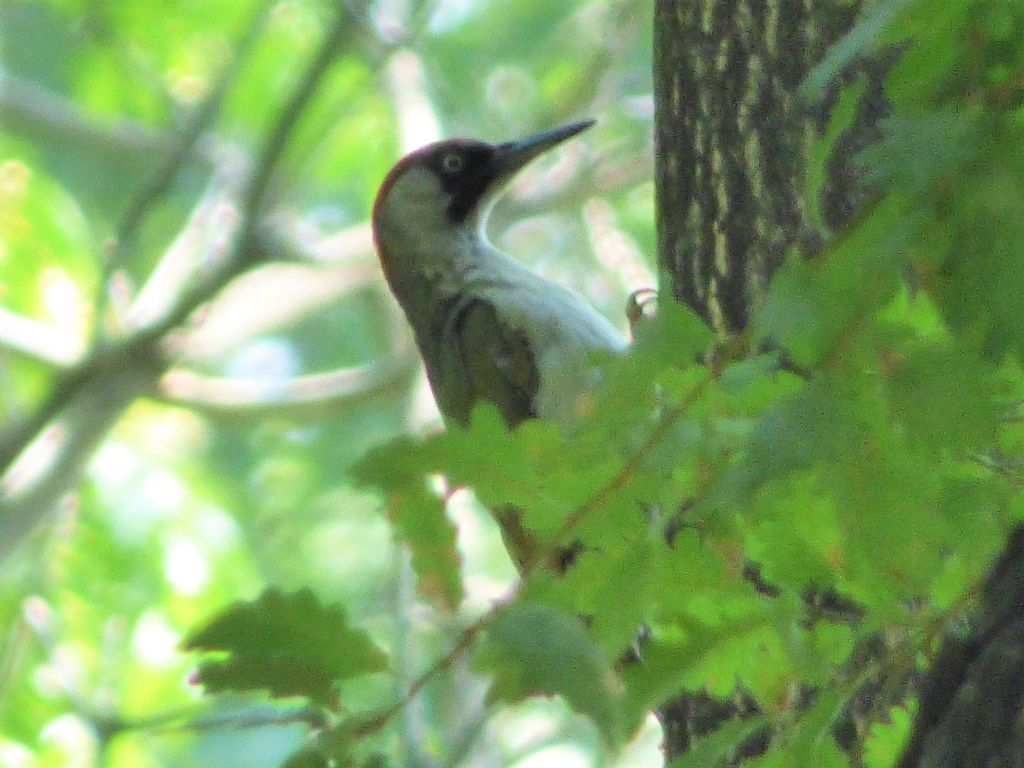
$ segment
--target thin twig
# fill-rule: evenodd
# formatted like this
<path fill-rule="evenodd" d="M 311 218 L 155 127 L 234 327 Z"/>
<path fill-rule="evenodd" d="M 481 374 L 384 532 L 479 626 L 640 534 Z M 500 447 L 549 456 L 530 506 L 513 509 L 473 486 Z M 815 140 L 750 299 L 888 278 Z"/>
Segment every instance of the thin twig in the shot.
<path fill-rule="evenodd" d="M 261 379 L 247 379 L 207 376 L 188 370 L 170 370 L 162 380 L 159 397 L 166 402 L 220 415 L 263 413 L 284 410 L 296 417 L 303 408 L 326 409 L 336 408 L 339 401 L 351 403 L 358 397 L 370 397 L 386 390 L 397 382 L 405 380 L 418 370 L 418 357 L 408 348 L 367 363 L 326 372 L 289 377 L 278 383 Z"/>
<path fill-rule="evenodd" d="M 120 266 L 134 247 L 138 233 L 150 210 L 165 194 L 192 154 L 198 141 L 220 113 L 226 94 L 262 32 L 270 11 L 276 3 L 271 0 L 266 0 L 257 9 L 236 46 L 234 55 L 186 127 L 176 139 L 173 147 L 160 166 L 134 198 L 122 216 L 116 230 L 116 246 L 107 264 L 102 285 L 106 286 L 112 272 Z M 98 317 L 102 315 L 104 300 L 101 296 Z"/>
<path fill-rule="evenodd" d="M 191 731 L 206 731 L 229 728 L 237 730 L 296 724 L 304 724 L 314 729 L 325 727 L 323 711 L 310 705 L 281 710 L 273 709 L 251 711 L 220 713 L 197 717 L 190 716 L 182 728 Z M 124 728 L 134 730 L 174 727 L 174 720 L 168 716 L 164 722 L 154 719 L 126 722 Z"/>
<path fill-rule="evenodd" d="M 0 349 L 10 350 L 57 367 L 65 367 L 73 365 L 81 359 L 84 343 L 74 333 L 64 328 L 19 314 L 0 306 Z"/>
<path fill-rule="evenodd" d="M 701 397 L 714 378 L 709 371 L 690 391 L 680 403 L 666 412 L 643 444 L 623 466 L 606 486 L 567 517 L 559 535 L 555 539 L 556 546 L 551 548 L 552 555 L 570 539 L 573 531 L 610 496 L 625 487 L 655 446 L 666 436 L 678 420 L 686 414 L 697 399 Z M 550 558 L 538 558 L 528 574 L 538 567 L 540 563 L 550 563 Z"/>
<path fill-rule="evenodd" d="M 485 630 L 514 598 L 520 589 L 522 582 L 520 581 L 503 600 L 496 603 L 485 613 L 465 628 L 449 651 L 412 682 L 403 696 L 376 717 L 361 725 L 356 731 L 356 737 L 364 737 L 377 732 L 385 726 L 407 706 L 411 703 L 425 686 L 443 672 L 449 669 L 458 657 L 467 650 L 478 635 Z"/>

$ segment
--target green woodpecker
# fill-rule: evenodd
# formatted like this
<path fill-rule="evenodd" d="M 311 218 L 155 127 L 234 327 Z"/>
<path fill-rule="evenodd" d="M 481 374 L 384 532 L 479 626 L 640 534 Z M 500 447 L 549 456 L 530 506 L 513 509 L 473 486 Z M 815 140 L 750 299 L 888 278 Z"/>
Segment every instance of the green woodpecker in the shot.
<path fill-rule="evenodd" d="M 587 120 L 497 145 L 474 140 L 453 139 L 431 144 L 406 156 L 391 170 L 380 187 L 373 210 L 373 233 L 386 279 L 412 327 L 438 407 L 446 421 L 465 425 L 477 401 L 493 402 L 510 428 L 527 418 L 540 417 L 569 428 L 578 419 L 581 397 L 594 386 L 593 354 L 598 351 L 620 351 L 627 345 L 623 336 L 576 293 L 539 276 L 492 246 L 485 231 L 490 208 L 511 177 L 531 160 L 594 124 Z"/>
<path fill-rule="evenodd" d="M 595 385 L 594 353 L 624 350 L 626 339 L 577 294 L 539 276 L 493 247 L 485 232 L 489 209 L 510 178 L 532 159 L 593 125 L 593 120 L 569 125 L 496 146 L 476 140 L 453 139 L 432 144 L 409 154 L 394 167 L 382 183 L 373 210 L 373 232 L 384 273 L 412 328 L 438 407 L 446 421 L 466 426 L 474 405 L 481 400 L 495 404 L 510 429 L 526 419 L 540 417 L 570 428 L 578 421 L 586 393 Z M 519 570 L 526 571 L 542 557 L 546 566 L 562 572 L 573 560 L 574 547 L 545 554 L 522 522 L 521 510 L 509 507 L 494 510 L 508 548 Z"/>

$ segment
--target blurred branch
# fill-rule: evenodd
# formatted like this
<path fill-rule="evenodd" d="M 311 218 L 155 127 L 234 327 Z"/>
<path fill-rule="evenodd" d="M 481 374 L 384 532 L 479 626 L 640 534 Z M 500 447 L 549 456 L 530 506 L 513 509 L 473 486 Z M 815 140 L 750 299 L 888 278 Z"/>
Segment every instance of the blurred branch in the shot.
<path fill-rule="evenodd" d="M 418 369 L 418 358 L 411 346 L 380 359 L 365 364 L 323 373 L 289 377 L 281 381 L 207 376 L 184 369 L 170 370 L 160 382 L 160 395 L 164 400 L 192 408 L 225 414 L 261 411 L 287 410 L 289 414 L 294 414 L 297 406 L 313 406 L 317 408 L 329 408 L 341 401 L 351 403 L 357 398 L 374 396 L 409 378 Z"/>
<path fill-rule="evenodd" d="M 466 759 L 475 745 L 479 742 L 491 713 L 486 705 L 486 701 L 480 700 L 474 709 L 466 714 L 466 718 L 453 736 L 447 752 L 441 765 L 447 768 L 458 768 L 466 763 Z"/>
<path fill-rule="evenodd" d="M 408 48 L 394 52 L 386 67 L 386 85 L 395 104 L 394 114 L 397 121 L 400 145 L 404 153 L 440 139 L 442 135 L 441 120 L 430 98 L 424 66 L 419 56 Z"/>
<path fill-rule="evenodd" d="M 29 318 L 0 306 L 0 348 L 11 350 L 59 367 L 71 366 L 80 359 L 84 349 L 84 341 L 68 330 Z"/>
<path fill-rule="evenodd" d="M 128 206 L 115 231 L 116 246 L 107 266 L 106 276 L 121 263 L 134 247 L 139 229 L 150 209 L 166 192 L 191 155 L 204 132 L 217 118 L 228 90 L 259 37 L 271 10 L 276 3 L 272 0 L 265 0 L 257 8 L 235 48 L 235 55 L 222 73 L 185 128 L 174 138 L 172 148 L 158 168 Z"/>
<path fill-rule="evenodd" d="M 344 0 L 354 27 L 350 32 L 347 45 L 358 49 L 364 61 L 372 67 L 376 79 L 385 81 L 385 85 L 391 82 L 392 76 L 388 62 L 402 49 L 413 48 L 426 30 L 438 3 L 434 0 L 414 0 L 408 9 L 406 22 L 400 29 L 383 31 L 371 18 L 366 5 L 357 6 L 355 0 Z M 362 103 L 378 98 L 377 89 L 371 88 L 355 98 L 348 92 L 342 93 L 331 107 L 324 110 L 318 125 L 304 129 L 304 142 L 292 152 L 290 168 L 295 169 L 295 178 L 303 178 L 303 169 L 316 165 L 321 151 L 329 151 L 327 138 L 345 116 L 358 113 L 364 108 Z"/>
<path fill-rule="evenodd" d="M 323 78 L 350 30 L 348 10 L 339 9 L 318 50 L 292 95 L 283 107 L 256 162 L 254 173 L 243 198 L 241 213 L 241 225 L 234 246 L 226 259 L 213 267 L 207 275 L 196 281 L 196 285 L 180 297 L 178 303 L 168 314 L 146 330 L 145 335 L 157 339 L 189 318 L 192 312 L 225 286 L 233 278 L 258 262 L 262 253 L 259 241 L 259 217 L 263 214 L 268 190 L 290 136 L 319 87 Z"/>
<path fill-rule="evenodd" d="M 415 575 L 413 571 L 410 552 L 407 546 L 398 546 L 393 549 L 392 561 L 394 593 L 390 614 L 393 637 L 394 696 L 398 699 L 415 678 L 416 663 L 411 629 L 415 610 Z M 425 747 L 425 738 L 422 708 L 411 703 L 402 710 L 400 734 L 401 738 L 400 752 L 404 765 L 419 766 L 429 765 L 428 751 Z"/>
<path fill-rule="evenodd" d="M 303 724 L 313 729 L 323 728 L 325 724 L 323 711 L 318 708 L 308 705 L 285 708 L 274 707 L 269 705 L 255 707 L 249 706 L 241 708 L 237 711 L 217 712 L 212 714 L 196 715 L 192 708 L 173 711 L 145 719 L 125 721 L 121 723 L 122 730 L 160 730 L 176 728 L 198 732 L 204 732 L 219 729 L 244 729 Z"/>
<path fill-rule="evenodd" d="M 347 10 L 338 10 L 333 23 L 313 60 L 290 98 L 283 107 L 278 120 L 272 127 L 269 136 L 257 161 L 255 173 L 244 200 L 242 229 L 236 256 L 240 256 L 243 261 L 249 253 L 256 235 L 257 217 L 262 213 L 267 192 L 289 139 L 301 116 L 316 94 L 325 75 L 351 28 L 351 12 Z"/>
<path fill-rule="evenodd" d="M 167 131 L 146 126 L 133 120 L 119 119 L 101 122 L 93 115 L 66 99 L 33 82 L 0 70 L 0 128 L 35 138 L 49 137 L 54 144 L 66 144 L 80 147 L 83 152 L 96 152 L 119 157 L 129 154 L 147 158 L 170 151 L 173 141 L 172 135 Z M 200 155 L 209 148 L 204 145 L 196 148 Z"/>
<path fill-rule="evenodd" d="M 241 230 L 227 257 L 182 295 L 170 311 L 150 325 L 95 350 L 89 359 L 60 376 L 48 400 L 29 417 L 6 429 L 0 437 L 0 472 L 4 473 L 0 495 L 0 556 L 14 548 L 65 492 L 76 484 L 87 459 L 125 408 L 137 397 L 152 392 L 167 365 L 162 348 L 163 338 L 237 275 L 256 262 L 258 219 L 264 208 L 267 190 L 292 131 L 317 91 L 349 28 L 349 12 L 339 8 L 310 65 L 271 129 L 243 198 Z M 47 443 L 52 450 L 46 462 L 24 454 L 29 445 Z"/>
<path fill-rule="evenodd" d="M 369 288 L 388 299 L 391 315 L 400 312 L 384 289 L 375 257 L 368 224 L 361 224 L 323 235 L 317 228 L 279 216 L 263 231 L 262 251 L 275 253 L 276 261 L 237 277 L 205 309 L 201 323 L 189 331 L 179 346 L 182 357 L 191 360 L 215 357 L 252 337 L 295 322 L 345 294 Z M 226 247 L 224 233 L 238 213 L 227 203 L 209 193 L 201 198 L 187 223 L 133 302 L 122 312 L 121 329 L 141 328 L 166 311 L 203 257 Z M 69 368 L 81 363 L 85 342 L 67 330 L 0 307 L 0 348 L 58 367 Z M 405 336 L 396 343 L 405 344 Z"/>
<path fill-rule="evenodd" d="M 117 355 L 103 354 L 78 370 L 75 385 L 64 390 L 41 410 L 47 418 L 36 416 L 28 421 L 42 424 L 22 449 L 5 456 L 9 463 L 0 485 L 0 562 L 13 550 L 18 543 L 32 531 L 39 520 L 53 509 L 64 494 L 78 483 L 87 463 L 113 423 L 128 405 L 138 397 L 152 391 L 164 364 L 142 348 L 125 347 Z M 23 439 L 27 436 L 23 432 L 17 435 Z M 3 446 L 8 450 L 17 446 Z"/>
<path fill-rule="evenodd" d="M 11 623 L 4 642 L 0 649 L 0 694 L 0 701 L 8 700 L 16 677 L 22 669 L 25 664 L 30 636 L 30 627 L 24 615 L 19 615 Z"/>
<path fill-rule="evenodd" d="M 180 342 L 181 358 L 188 362 L 223 360 L 225 354 L 250 338 L 298 322 L 315 310 L 344 296 L 374 286 L 375 294 L 384 297 L 379 270 L 374 263 L 354 261 L 346 264 L 332 265 L 312 265 L 296 263 L 269 263 L 246 273 L 235 280 L 204 308 L 202 322 L 185 333 Z M 385 315 L 397 318 L 398 310 L 389 294 Z M 281 301 L 282 296 L 287 296 L 289 301 Z"/>
<path fill-rule="evenodd" d="M 595 197 L 585 203 L 582 209 L 582 215 L 592 252 L 606 274 L 615 275 L 621 287 L 628 293 L 655 285 L 656 279 L 635 242 L 624 232 L 620 229 L 616 220 L 614 209 L 605 198 Z"/>
<path fill-rule="evenodd" d="M 638 14 L 636 0 L 619 0 L 609 3 L 591 3 L 582 6 L 553 29 L 545 44 L 555 47 L 565 47 L 565 41 L 588 37 L 593 40 L 587 62 L 581 68 L 584 76 L 573 80 L 559 98 L 556 109 L 546 110 L 537 117 L 536 123 L 555 125 L 574 117 L 589 115 L 597 116 L 621 104 L 624 88 L 621 82 L 621 72 L 631 69 L 623 65 L 624 59 L 631 54 L 635 40 L 648 34 L 649 10 Z"/>
<path fill-rule="evenodd" d="M 194 206 L 185 224 L 167 249 L 122 317 L 117 317 L 120 331 L 130 331 L 148 326 L 172 310 L 177 300 L 198 269 L 224 259 L 239 225 L 238 202 L 245 174 L 236 174 L 231 167 L 215 164 L 213 174 L 206 189 Z M 109 282 L 113 274 L 108 274 L 104 282 Z"/>
<path fill-rule="evenodd" d="M 612 157 L 587 157 L 585 153 L 572 154 L 570 146 L 562 151 L 570 164 L 546 174 L 525 172 L 520 182 L 514 182 L 511 194 L 496 207 L 492 216 L 496 228 L 501 228 L 512 222 L 543 212 L 576 207 L 595 197 L 607 197 L 650 180 L 653 162 L 651 147 L 646 146 L 639 149 L 632 147 L 620 147 Z"/>
<path fill-rule="evenodd" d="M 370 222 L 366 221 L 326 233 L 299 216 L 282 213 L 273 215 L 269 227 L 264 230 L 264 236 L 269 240 L 275 241 L 275 245 L 263 247 L 268 252 L 296 253 L 304 260 L 325 264 L 346 262 L 364 256 L 376 265 L 376 257 Z M 376 274 L 380 276 L 379 269 L 375 268 Z"/>

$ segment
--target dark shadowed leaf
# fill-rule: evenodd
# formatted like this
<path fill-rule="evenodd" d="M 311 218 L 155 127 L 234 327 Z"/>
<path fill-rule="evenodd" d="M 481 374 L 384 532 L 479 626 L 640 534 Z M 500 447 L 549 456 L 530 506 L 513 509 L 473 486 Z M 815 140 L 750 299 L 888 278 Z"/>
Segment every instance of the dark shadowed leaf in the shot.
<path fill-rule="evenodd" d="M 329 768 L 329 763 L 326 757 L 318 751 L 310 749 L 304 749 L 292 755 L 280 768 Z"/>
<path fill-rule="evenodd" d="M 308 588 L 289 595 L 271 587 L 254 602 L 237 603 L 227 608 L 184 642 L 184 649 L 227 654 L 221 658 L 204 660 L 200 665 L 199 679 L 210 691 L 267 689 L 274 697 L 304 696 L 316 703 L 330 707 L 337 706 L 335 685 L 338 681 L 387 669 L 387 657 L 363 631 L 349 626 L 347 615 L 342 606 L 323 606 Z"/>
<path fill-rule="evenodd" d="M 595 644 L 578 618 L 539 603 L 515 602 L 502 611 L 490 625 L 477 657 L 480 666 L 493 676 L 490 698 L 512 702 L 536 695 L 560 695 L 577 711 L 591 718 L 609 745 L 621 744 L 624 736 L 619 685 L 610 662 Z"/>

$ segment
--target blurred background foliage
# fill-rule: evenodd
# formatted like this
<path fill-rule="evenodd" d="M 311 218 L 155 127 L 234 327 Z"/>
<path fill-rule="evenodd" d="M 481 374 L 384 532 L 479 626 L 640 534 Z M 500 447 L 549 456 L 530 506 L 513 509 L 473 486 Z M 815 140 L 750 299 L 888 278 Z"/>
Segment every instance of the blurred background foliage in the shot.
<path fill-rule="evenodd" d="M 110 402 L 112 430 L 87 446 L 82 481 L 53 516 L 30 504 L 11 517 L 38 524 L 25 539 L 16 524 L 0 529 L 9 556 L 0 570 L 0 766 L 276 766 L 302 743 L 308 711 L 271 706 L 262 698 L 205 699 L 190 677 L 196 661 L 178 648 L 186 632 L 233 600 L 256 597 L 265 586 L 311 587 L 322 601 L 345 604 L 351 620 L 392 652 L 397 676 L 347 692 L 355 710 L 394 694 L 458 635 L 459 623 L 415 597 L 409 566 L 376 496 L 352 487 L 348 468 L 367 450 L 402 432 L 431 430 L 439 424 L 401 317 L 382 285 L 366 221 L 378 183 L 401 153 L 454 133 L 498 141 L 581 117 L 598 117 L 598 127 L 522 177 L 492 220 L 494 240 L 541 272 L 577 287 L 618 324 L 629 291 L 652 283 L 650 4 L 624 0 L 493 2 L 489 0 L 354 0 L 345 6 L 334 58 L 307 104 L 294 99 L 337 12 L 327 0 L 130 2 L 126 0 L 3 0 L 0 4 L 0 413 L 5 463 L 22 424 L 50 407 L 62 379 L 100 343 L 159 320 L 199 278 L 222 263 L 245 211 L 247 187 L 278 128 L 290 133 L 259 202 L 258 259 L 171 342 L 178 362 L 153 390 L 118 416 L 116 389 L 99 392 L 97 414 Z M 436 681 L 382 738 L 405 765 L 590 765 L 606 759 L 593 727 L 554 700 L 485 711 L 483 684 L 459 664 Z M 468 607 L 476 610 L 504 592 L 514 575 L 491 522 L 470 499 L 455 499 Z M 72 439 L 57 426 L 46 429 L 4 484 L 10 491 Z M 657 735 L 649 728 L 625 763 L 653 761 Z"/>

